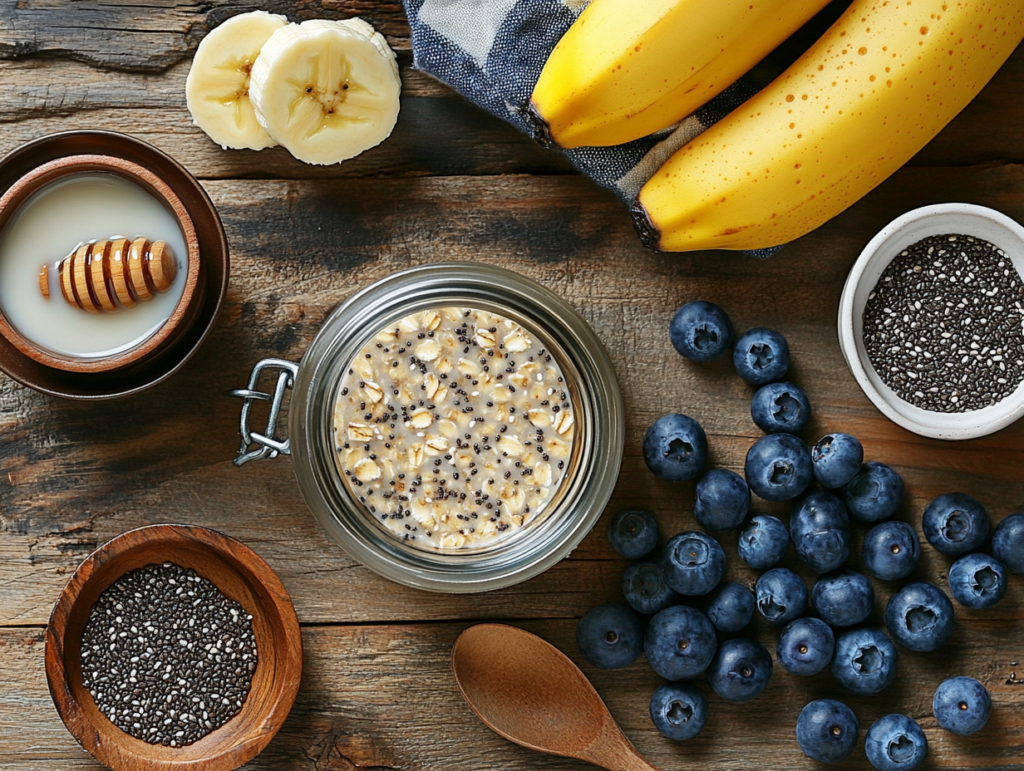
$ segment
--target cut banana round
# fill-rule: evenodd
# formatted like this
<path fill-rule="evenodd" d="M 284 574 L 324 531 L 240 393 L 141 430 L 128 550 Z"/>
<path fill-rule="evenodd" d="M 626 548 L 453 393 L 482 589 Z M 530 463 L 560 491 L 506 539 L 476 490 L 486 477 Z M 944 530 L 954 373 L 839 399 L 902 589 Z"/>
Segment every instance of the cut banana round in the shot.
<path fill-rule="evenodd" d="M 314 20 L 277 29 L 266 43 L 252 69 L 250 96 L 259 122 L 273 139 L 286 148 L 298 159 L 311 164 L 334 164 L 350 158 L 378 144 L 390 135 L 397 119 L 401 85 L 395 56 L 382 36 L 360 18 L 341 21 Z"/>
<path fill-rule="evenodd" d="M 249 98 L 250 72 L 260 53 L 262 47 L 275 31 L 288 25 L 286 17 L 261 11 L 256 11 L 233 17 L 210 32 L 199 45 L 186 81 L 187 105 L 195 123 L 214 141 L 225 148 L 259 150 L 276 144 L 259 123 Z"/>

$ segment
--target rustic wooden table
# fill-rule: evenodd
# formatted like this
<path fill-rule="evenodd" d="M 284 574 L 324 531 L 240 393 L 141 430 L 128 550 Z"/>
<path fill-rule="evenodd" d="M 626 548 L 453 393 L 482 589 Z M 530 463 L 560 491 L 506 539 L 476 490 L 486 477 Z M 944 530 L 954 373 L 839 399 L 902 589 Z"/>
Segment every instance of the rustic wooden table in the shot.
<path fill-rule="evenodd" d="M 710 437 L 712 463 L 737 470 L 757 432 L 748 415 L 749 391 L 725 362 L 691 367 L 672 350 L 665 330 L 674 308 L 698 297 L 723 304 L 739 328 L 765 324 L 785 333 L 793 350 L 792 377 L 807 389 L 816 410 L 807 438 L 840 429 L 861 437 L 868 457 L 894 465 L 908 481 L 901 517 L 916 523 L 928 499 L 958 489 L 981 498 L 997 521 L 1024 501 L 1024 423 L 982 440 L 950 444 L 912 436 L 881 417 L 861 393 L 842 360 L 836 340 L 836 309 L 845 274 L 868 239 L 891 218 L 915 206 L 942 201 L 975 201 L 1024 220 L 1024 49 L 1018 51 L 973 104 L 908 166 L 858 205 L 767 262 L 721 252 L 661 256 L 641 249 L 624 206 L 562 161 L 412 68 L 407 23 L 397 0 L 335 0 L 258 3 L 292 18 L 363 16 L 386 33 L 402 64 L 404 95 L 398 128 L 387 143 L 342 166 L 319 168 L 296 163 L 285 151 L 223 152 L 192 125 L 184 104 L 184 82 L 195 46 L 209 28 L 241 9 L 225 0 L 171 3 L 0 1 L 0 151 L 66 129 L 110 128 L 135 134 L 172 154 L 200 178 L 221 212 L 231 249 L 233 270 L 227 303 L 207 344 L 171 382 L 123 402 L 92 404 L 57 402 L 2 378 L 0 402 L 0 769 L 97 768 L 62 726 L 48 696 L 43 671 L 43 632 L 52 604 L 77 563 L 101 543 L 127 529 L 156 522 L 199 523 L 242 539 L 271 564 L 290 592 L 303 627 L 305 670 L 298 700 L 282 731 L 251 769 L 578 769 L 583 764 L 536 755 L 492 735 L 460 700 L 449 668 L 450 645 L 462 629 L 479 620 L 506 620 L 542 635 L 582 665 L 635 745 L 660 768 L 812 768 L 794 744 L 794 723 L 805 701 L 838 693 L 829 674 L 801 680 L 778 669 L 764 697 L 741 706 L 712 699 L 710 723 L 700 737 L 681 746 L 659 738 L 646 713 L 658 679 L 642 661 L 622 671 L 600 672 L 581 661 L 573 640 L 576 621 L 591 605 L 619 598 L 623 562 L 607 546 L 604 519 L 570 558 L 523 586 L 482 596 L 446 597 L 395 586 L 349 560 L 323 533 L 305 508 L 287 459 L 233 467 L 239 403 L 221 394 L 244 383 L 254 361 L 266 356 L 299 359 L 328 313 L 352 292 L 402 267 L 436 260 L 478 260 L 519 270 L 567 297 L 593 325 L 611 352 L 627 405 L 626 459 L 609 513 L 629 504 L 652 509 L 666 533 L 692 528 L 693 485 L 660 484 L 645 469 L 639 448 L 645 427 L 664 412 L 681 411 L 700 418 Z M 903 653 L 898 679 L 881 697 L 848 699 L 865 728 L 888 711 L 905 712 L 926 727 L 934 767 L 1024 769 L 1024 579 L 1014 577 L 1008 598 L 991 612 L 957 611 L 959 626 L 948 649 L 932 657 Z M 956 738 L 938 729 L 929 704 L 938 681 L 956 673 L 977 676 L 991 689 L 995 708 L 988 728 L 972 738 Z M 927 547 L 918 575 L 944 585 L 948 562 Z M 752 632 L 773 650 L 778 632 L 757 620 Z M 730 576 L 751 584 L 756 575 L 731 556 Z M 890 588 L 877 585 L 876 624 Z M 846 767 L 868 767 L 861 748 Z"/>

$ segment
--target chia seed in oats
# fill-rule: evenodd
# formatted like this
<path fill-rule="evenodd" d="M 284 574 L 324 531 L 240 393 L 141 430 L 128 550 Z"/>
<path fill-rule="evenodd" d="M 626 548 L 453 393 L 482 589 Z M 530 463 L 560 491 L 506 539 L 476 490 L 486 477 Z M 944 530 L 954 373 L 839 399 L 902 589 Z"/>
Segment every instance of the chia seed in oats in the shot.
<path fill-rule="evenodd" d="M 169 562 L 127 572 L 103 592 L 92 607 L 83 635 L 81 650 L 83 681 L 103 715 L 123 731 L 150 744 L 178 747 L 192 744 L 229 721 L 240 711 L 248 694 L 258 660 L 251 615 L 194 571 Z"/>
<path fill-rule="evenodd" d="M 994 405 L 1013 393 L 1024 379 L 1024 285 L 1010 258 L 993 244 L 970 236 L 950 234 L 929 237 L 907 248 L 888 265 L 868 297 L 863 316 L 863 340 L 871 363 L 882 380 L 908 403 L 933 412 L 964 413 Z"/>
<path fill-rule="evenodd" d="M 381 331 L 356 355 L 341 383 L 333 414 L 338 463 L 346 485 L 370 515 L 398 538 L 425 547 L 456 549 L 481 546 L 510 534 L 544 514 L 568 472 L 576 432 L 571 390 L 555 357 L 539 343 L 536 334 L 508 318 L 473 308 L 441 307 L 414 314 Z"/>

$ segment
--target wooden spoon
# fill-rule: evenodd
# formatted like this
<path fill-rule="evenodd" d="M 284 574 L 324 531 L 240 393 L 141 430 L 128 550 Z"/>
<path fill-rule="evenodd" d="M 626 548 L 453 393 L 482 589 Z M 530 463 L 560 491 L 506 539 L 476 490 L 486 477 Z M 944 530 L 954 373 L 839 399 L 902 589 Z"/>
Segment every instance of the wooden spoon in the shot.
<path fill-rule="evenodd" d="M 502 624 L 480 624 L 465 630 L 455 642 L 452 657 L 455 678 L 465 700 L 486 725 L 505 738 L 530 749 L 586 761 L 613 771 L 658 771 L 647 763 L 622 733 L 597 692 L 576 665 L 549 643 L 524 630 Z"/>

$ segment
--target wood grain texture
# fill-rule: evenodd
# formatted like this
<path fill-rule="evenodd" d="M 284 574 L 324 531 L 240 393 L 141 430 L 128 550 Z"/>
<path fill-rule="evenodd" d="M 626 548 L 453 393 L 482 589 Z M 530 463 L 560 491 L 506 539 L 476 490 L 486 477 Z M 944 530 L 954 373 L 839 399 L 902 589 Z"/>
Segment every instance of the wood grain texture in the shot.
<path fill-rule="evenodd" d="M 465 175 L 515 173 L 568 173 L 572 167 L 562 155 L 544 150 L 528 137 L 450 92 L 438 93 L 443 87 L 423 74 L 403 67 L 402 107 L 392 138 L 374 150 L 341 165 L 312 167 L 296 160 L 283 148 L 224 152 L 193 124 L 183 99 L 187 64 L 179 65 L 164 77 L 98 72 L 84 65 L 34 61 L 30 63 L 0 63 L 0 155 L 43 134 L 61 130 L 127 128 L 112 120 L 111 115 L 131 114 L 130 132 L 170 153 L 201 179 L 244 177 L 325 179 L 376 176 Z M 67 76 L 67 80 L 54 84 L 53 79 Z"/>
<path fill-rule="evenodd" d="M 353 771 L 357 768 L 477 771 L 484 768 L 582 770 L 593 767 L 574 761 L 544 756 L 511 744 L 486 728 L 462 700 L 451 674 L 450 648 L 467 623 L 304 628 L 303 637 L 305 666 L 298 701 L 274 742 L 245 768 L 255 771 Z M 1007 685 L 1021 651 L 1008 649 L 1006 638 L 1024 636 L 1024 616 L 1019 598 L 1013 600 L 995 616 L 971 618 L 972 635 L 959 629 L 938 668 L 933 657 L 905 654 L 894 684 L 879 697 L 843 697 L 858 714 L 862 735 L 874 720 L 895 710 L 919 719 L 930 743 L 929 767 L 947 769 L 1018 769 L 1024 732 L 1018 719 L 1024 704 L 1024 685 Z M 627 736 L 654 766 L 668 770 L 689 766 L 736 771 L 759 771 L 767 767 L 799 771 L 821 768 L 801 755 L 792 739 L 798 711 L 808 700 L 835 696 L 835 685 L 828 673 L 804 679 L 778 670 L 762 697 L 745 704 L 729 704 L 713 698 L 707 730 L 682 745 L 660 738 L 647 716 L 648 700 L 659 681 L 642 660 L 624 670 L 604 671 L 593 669 L 575 652 L 573 620 L 524 621 L 520 625 L 565 651 L 592 681 Z M 39 629 L 0 629 L 0 707 L 6 723 L 0 737 L 0 767 L 34 771 L 52 768 L 100 768 L 87 760 L 56 717 L 46 691 Z M 930 711 L 931 694 L 947 668 L 974 673 L 992 692 L 994 717 L 985 731 L 973 737 L 954 737 L 939 729 Z M 773 647 L 776 632 L 758 619 L 754 632 Z M 862 747 L 841 768 L 869 769 Z"/>
<path fill-rule="evenodd" d="M 232 16 L 257 8 L 284 15 L 294 22 L 315 18 L 342 19 L 357 15 L 364 18 L 387 37 L 390 45 L 400 50 L 409 50 L 408 28 L 400 2 L 365 0 L 272 0 L 242 4 L 228 0 L 205 2 L 184 1 L 164 5 L 128 0 L 83 0 L 70 6 L 61 0 L 37 0 L 29 3 L 6 2 L 0 5 L 0 56 L 13 59 L 36 57 L 69 59 L 105 69 L 134 72 L 160 72 L 190 56 L 206 32 Z"/>
<path fill-rule="evenodd" d="M 758 433 L 748 416 L 750 393 L 724 361 L 698 368 L 681 360 L 667 341 L 667 322 L 679 304 L 698 297 L 723 304 L 739 328 L 767 324 L 787 334 L 794 355 L 792 378 L 808 390 L 815 412 L 805 438 L 843 429 L 863 439 L 868 457 L 890 463 L 906 477 L 908 492 L 899 516 L 916 524 L 928 499 L 956 488 L 982 499 L 996 521 L 1024 504 L 1024 425 L 983 439 L 949 445 L 908 434 L 884 420 L 858 390 L 836 344 L 836 309 L 845 274 L 871 236 L 890 219 L 917 205 L 957 199 L 985 204 L 1024 220 L 1024 49 L 1018 51 L 970 107 L 893 179 L 831 223 L 764 263 L 725 253 L 654 255 L 638 246 L 626 209 L 610 193 L 575 175 L 563 160 L 411 68 L 407 28 L 399 2 L 352 0 L 258 3 L 295 19 L 360 14 L 383 29 L 399 53 L 405 86 L 402 113 L 393 139 L 353 161 L 328 169 L 303 166 L 282 151 L 222 152 L 193 127 L 183 102 L 189 55 L 210 25 L 251 6 L 215 2 L 159 4 L 38 1 L 0 4 L 0 153 L 50 131 L 111 127 L 112 116 L 133 116 L 124 129 L 166 150 L 201 178 L 223 217 L 232 253 L 231 289 L 219 323 L 198 355 L 177 376 L 142 397 L 108 405 L 59 402 L 0 380 L 0 769 L 98 768 L 65 730 L 46 693 L 41 628 L 70 573 L 97 545 L 134 526 L 167 521 L 208 525 L 240 539 L 269 562 L 293 598 L 304 632 L 305 664 L 299 699 L 280 734 L 247 769 L 338 771 L 369 769 L 584 769 L 583 763 L 536 756 L 487 731 L 458 696 L 448 661 L 453 640 L 475 620 L 510 620 L 549 640 L 582 666 L 631 740 L 658 768 L 680 768 L 684 763 L 736 771 L 765 768 L 810 769 L 791 739 L 798 710 L 808 699 L 837 695 L 829 674 L 802 680 L 778 670 L 765 696 L 743 706 L 712 700 L 712 720 L 699 739 L 678 746 L 657 737 L 646 711 L 658 679 L 641 661 L 622 672 L 599 672 L 580 660 L 573 639 L 576 619 L 594 604 L 619 598 L 623 562 L 610 549 L 603 534 L 610 514 L 628 504 L 652 509 L 667 535 L 692 526 L 693 485 L 659 483 L 647 472 L 639 451 L 644 430 L 659 415 L 678 410 L 698 417 L 709 433 L 712 463 L 737 470 Z M 567 297 L 594 326 L 612 356 L 627 406 L 626 456 L 616 493 L 605 517 L 568 560 L 524 585 L 485 596 L 450 598 L 394 586 L 347 559 L 321 532 L 304 506 L 287 459 L 233 468 L 239 403 L 221 394 L 244 383 L 254 361 L 269 355 L 299 359 L 330 310 L 357 289 L 409 264 L 452 259 L 479 260 L 518 270 Z M 900 710 L 922 721 L 932 746 L 932 765 L 942 768 L 1024 769 L 1024 580 L 1014 576 L 1009 597 L 992 612 L 963 611 L 950 649 L 932 657 L 905 654 L 895 685 L 878 699 L 850 699 L 864 729 L 881 714 Z M 930 714 L 930 695 L 944 675 L 973 674 L 992 689 L 995 707 L 990 727 L 974 738 L 955 738 L 939 730 Z M 927 547 L 916 576 L 944 586 L 948 562 Z M 724 538 L 732 578 L 751 584 L 757 575 L 739 564 L 732 535 Z M 757 621 L 752 632 L 772 650 L 778 633 Z M 877 584 L 875 625 L 892 587 Z M 786 506 L 755 502 L 755 510 L 786 516 Z M 845 767 L 869 768 L 861 749 Z"/>

